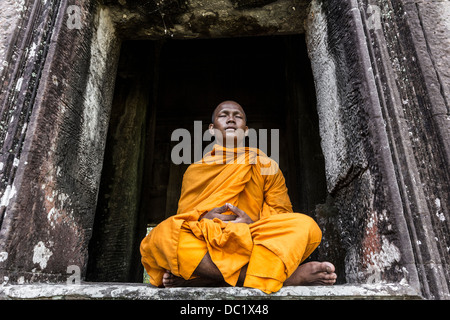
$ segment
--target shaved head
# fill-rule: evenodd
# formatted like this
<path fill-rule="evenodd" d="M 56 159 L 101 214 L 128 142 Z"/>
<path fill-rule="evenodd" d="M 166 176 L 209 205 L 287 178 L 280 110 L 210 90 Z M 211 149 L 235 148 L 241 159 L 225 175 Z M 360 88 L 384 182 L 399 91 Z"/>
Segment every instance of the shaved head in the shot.
<path fill-rule="evenodd" d="M 215 118 L 218 111 L 227 106 L 232 106 L 240 108 L 245 117 L 245 121 L 247 122 L 247 117 L 244 110 L 240 104 L 234 101 L 229 100 L 221 103 L 217 106 L 213 112 L 212 116 L 211 123 L 214 123 Z"/>
<path fill-rule="evenodd" d="M 212 121 L 209 127 L 210 133 L 215 136 L 218 144 L 225 146 L 232 147 L 232 145 L 239 146 L 243 143 L 244 139 L 248 132 L 248 128 L 246 124 L 246 115 L 242 107 L 236 101 L 224 101 L 217 106 L 214 111 L 212 117 Z"/>

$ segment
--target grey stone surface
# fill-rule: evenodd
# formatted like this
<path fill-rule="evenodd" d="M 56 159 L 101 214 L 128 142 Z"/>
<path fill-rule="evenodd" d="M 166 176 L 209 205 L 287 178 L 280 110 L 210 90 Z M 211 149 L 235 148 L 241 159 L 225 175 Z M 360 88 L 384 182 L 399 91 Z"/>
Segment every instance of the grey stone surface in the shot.
<path fill-rule="evenodd" d="M 449 266 L 448 209 L 449 197 L 448 175 L 449 159 L 449 120 L 446 67 L 448 58 L 448 1 L 419 2 L 386 0 L 375 3 L 368 1 L 313 1 L 306 22 L 306 33 L 316 84 L 323 150 L 326 161 L 328 190 L 332 197 L 317 209 L 319 224 L 323 226 L 324 241 L 320 250 L 324 258 L 334 261 L 344 261 L 340 268 L 344 271 L 347 282 L 359 282 L 381 278 L 400 281 L 403 277 L 421 287 L 427 297 L 448 299 Z"/>
<path fill-rule="evenodd" d="M 268 295 L 257 289 L 243 288 L 178 288 L 162 289 L 140 284 L 94 283 L 85 283 L 77 285 L 55 284 L 38 284 L 6 285 L 0 286 L 0 299 L 8 300 L 17 299 L 52 299 L 56 300 L 65 299 L 127 299 L 136 300 L 249 300 L 268 299 L 281 300 L 336 299 L 340 300 L 381 299 L 423 299 L 416 291 L 408 285 L 396 284 L 354 285 L 297 287 L 284 287 L 279 292 Z"/>
<path fill-rule="evenodd" d="M 22 23 L 29 22 L 29 29 L 21 28 L 13 40 L 18 44 L 13 49 L 14 64 L 8 68 L 0 97 L 2 109 L 2 120 L 4 124 L 2 132 L 2 186 L 4 190 L 1 206 L 0 253 L 0 269 L 9 274 L 11 278 L 23 276 L 28 279 L 42 276 L 56 281 L 59 272 L 47 272 L 51 269 L 64 273 L 68 265 L 85 265 L 97 198 L 97 190 L 102 169 L 104 148 L 115 77 L 114 65 L 119 47 L 110 18 L 106 11 L 91 7 L 90 2 L 79 3 L 80 11 L 86 13 L 81 22 L 80 29 L 67 28 L 67 1 L 58 7 L 59 1 L 40 2 L 23 1 L 24 14 Z"/>
<path fill-rule="evenodd" d="M 323 245 L 320 249 L 322 259 L 330 261 L 339 261 L 339 273 L 345 276 L 346 282 L 364 282 L 375 279 L 389 279 L 389 281 L 400 281 L 405 278 L 409 281 L 415 282 L 414 266 L 408 254 L 410 239 L 401 231 L 404 227 L 393 166 L 390 158 L 389 143 L 385 130 L 361 16 L 356 1 L 350 1 L 345 3 L 313 1 L 306 22 L 308 49 L 316 84 L 319 119 L 322 141 L 322 147 L 325 158 L 328 190 L 331 197 L 326 205 L 318 207 L 316 211 L 318 220 L 323 229 L 324 237 Z M 379 220 L 386 220 L 391 230 L 387 231 L 379 227 Z M 400 236 L 392 237 L 393 227 Z"/>
<path fill-rule="evenodd" d="M 127 1 L 105 0 L 104 2 L 110 8 L 112 17 L 117 25 L 118 32 L 127 39 L 170 37 L 171 38 L 190 38 L 242 36 L 256 34 L 260 35 L 273 34 L 300 33 L 304 32 L 303 22 L 305 18 L 306 9 L 309 4 L 310 0 L 280 1 L 229 1 L 225 0 L 209 1 L 194 0 L 182 2 L 171 0 L 142 3 L 138 1 Z M 129 32 L 131 28 L 133 32 Z"/>

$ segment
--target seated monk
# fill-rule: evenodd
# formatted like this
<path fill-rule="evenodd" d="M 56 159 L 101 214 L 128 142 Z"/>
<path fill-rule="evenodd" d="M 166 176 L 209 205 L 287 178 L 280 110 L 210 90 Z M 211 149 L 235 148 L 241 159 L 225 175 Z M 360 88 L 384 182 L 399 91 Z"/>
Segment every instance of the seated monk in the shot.
<path fill-rule="evenodd" d="M 240 105 L 232 101 L 224 101 L 214 111 L 210 132 L 215 135 L 215 144 L 212 151 L 206 154 L 201 161 L 190 165 L 184 175 L 177 213 L 159 224 L 142 240 L 140 248 L 143 264 L 150 278 L 150 283 L 157 287 L 208 286 L 241 286 L 259 289 L 266 293 L 276 292 L 283 286 L 320 285 L 332 285 L 336 280 L 335 267 L 331 263 L 314 261 L 302 264 L 321 242 L 321 231 L 313 219 L 306 215 L 293 212 L 284 177 L 277 164 L 258 149 L 243 147 L 245 135 L 248 131 L 245 112 Z M 228 149 L 231 142 L 233 147 Z"/>

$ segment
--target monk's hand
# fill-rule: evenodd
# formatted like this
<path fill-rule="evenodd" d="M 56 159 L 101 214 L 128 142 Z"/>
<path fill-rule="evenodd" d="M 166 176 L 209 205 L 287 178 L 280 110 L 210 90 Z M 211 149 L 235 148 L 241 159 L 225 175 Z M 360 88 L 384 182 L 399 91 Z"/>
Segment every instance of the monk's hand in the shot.
<path fill-rule="evenodd" d="M 236 219 L 230 221 L 230 222 L 237 223 L 241 223 L 252 224 L 254 221 L 242 210 L 237 207 L 227 203 L 226 205 L 230 211 L 231 211 L 236 215 Z"/>
<path fill-rule="evenodd" d="M 239 218 L 235 215 L 223 214 L 225 212 L 229 209 L 228 204 L 222 205 L 224 206 L 214 208 L 201 217 L 201 219 L 212 219 L 210 220 L 217 218 L 225 222 L 237 220 L 235 219 Z"/>

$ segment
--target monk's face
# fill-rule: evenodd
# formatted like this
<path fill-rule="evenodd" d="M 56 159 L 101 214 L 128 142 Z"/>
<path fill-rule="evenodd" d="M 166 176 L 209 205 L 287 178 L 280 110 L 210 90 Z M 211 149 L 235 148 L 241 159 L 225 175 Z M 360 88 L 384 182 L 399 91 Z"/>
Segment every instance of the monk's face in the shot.
<path fill-rule="evenodd" d="M 216 108 L 213 115 L 213 123 L 209 127 L 211 134 L 215 135 L 217 143 L 227 147 L 231 147 L 242 146 L 244 138 L 248 131 L 248 128 L 246 124 L 246 116 L 244 110 L 238 103 L 231 101 L 225 101 Z"/>

